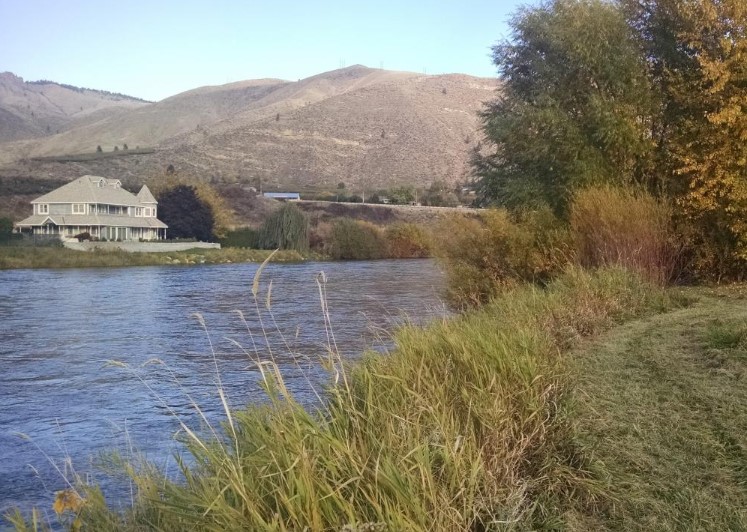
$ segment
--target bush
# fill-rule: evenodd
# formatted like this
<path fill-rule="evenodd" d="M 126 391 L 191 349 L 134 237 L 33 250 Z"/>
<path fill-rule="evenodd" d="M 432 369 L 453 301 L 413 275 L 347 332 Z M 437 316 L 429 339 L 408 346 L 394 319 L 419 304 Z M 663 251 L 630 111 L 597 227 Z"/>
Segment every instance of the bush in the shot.
<path fill-rule="evenodd" d="M 375 225 L 371 223 L 344 218 L 336 221 L 332 226 L 331 237 L 328 247 L 328 252 L 332 258 L 348 260 L 366 260 L 385 258 L 387 246 L 381 229 Z"/>
<path fill-rule="evenodd" d="M 225 237 L 220 240 L 221 246 L 226 247 L 244 248 L 257 249 L 259 242 L 259 234 L 257 230 L 248 227 L 244 227 L 228 231 Z"/>
<path fill-rule="evenodd" d="M 299 251 L 306 251 L 309 247 L 309 222 L 303 212 L 291 203 L 284 203 L 282 207 L 272 214 L 265 222 L 259 231 L 258 238 L 259 247 L 265 249 L 291 249 Z"/>
<path fill-rule="evenodd" d="M 91 236 L 89 232 L 84 232 L 74 235 L 74 237 L 79 241 L 77 242 L 89 241 L 91 240 Z"/>
<path fill-rule="evenodd" d="M 663 285 L 672 279 L 679 254 L 671 227 L 672 212 L 669 206 L 658 201 L 648 193 L 609 186 L 584 189 L 576 193 L 572 203 L 570 219 L 580 265 L 588 268 L 612 265 L 620 265 L 636 271 L 657 284 Z"/>
<path fill-rule="evenodd" d="M 511 215 L 506 209 L 486 210 L 480 220 L 458 216 L 449 219 L 438 228 L 438 239 L 434 239 L 437 254 L 446 265 L 447 277 L 447 298 L 458 307 L 462 308 L 487 302 L 507 286 L 512 286 L 519 282 L 534 282 L 545 283 L 563 270 L 573 260 L 573 250 L 569 232 L 548 208 Z"/>
<path fill-rule="evenodd" d="M 430 256 L 430 245 L 429 238 L 425 230 L 421 226 L 410 223 L 396 223 L 389 226 L 385 229 L 384 237 L 387 243 L 387 257 L 392 258 L 422 258 Z"/>

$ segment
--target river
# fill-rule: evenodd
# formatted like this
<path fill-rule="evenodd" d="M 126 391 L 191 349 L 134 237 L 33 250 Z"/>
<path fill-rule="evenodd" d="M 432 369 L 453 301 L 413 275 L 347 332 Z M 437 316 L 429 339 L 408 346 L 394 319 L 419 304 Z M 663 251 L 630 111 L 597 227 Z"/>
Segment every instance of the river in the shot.
<path fill-rule="evenodd" d="M 446 315 L 440 295 L 444 277 L 435 262 L 427 260 L 393 261 L 269 264 L 262 273 L 258 304 L 252 297 L 252 280 L 259 265 L 251 264 L 94 269 L 0 271 L 0 515 L 13 506 L 26 511 L 35 505 L 50 514 L 55 491 L 66 487 L 64 478 L 80 477 L 101 484 L 113 504 L 127 504 L 127 488 L 103 474 L 98 466 L 102 455 L 117 450 L 128 457 L 137 451 L 174 475 L 173 453 L 181 447 L 174 437 L 179 427 L 177 418 L 199 428 L 192 400 L 199 404 L 213 423 L 221 419 L 221 406 L 216 389 L 219 378 L 232 408 L 263 400 L 252 358 L 275 359 L 289 388 L 303 404 L 314 405 L 317 391 L 330 381 L 318 362 L 329 342 L 316 279 L 324 271 L 330 321 L 338 349 L 346 359 L 355 358 L 368 348 L 384 351 L 392 344 L 387 333 L 405 318 L 419 323 Z M 270 311 L 265 308 L 271 280 Z"/>

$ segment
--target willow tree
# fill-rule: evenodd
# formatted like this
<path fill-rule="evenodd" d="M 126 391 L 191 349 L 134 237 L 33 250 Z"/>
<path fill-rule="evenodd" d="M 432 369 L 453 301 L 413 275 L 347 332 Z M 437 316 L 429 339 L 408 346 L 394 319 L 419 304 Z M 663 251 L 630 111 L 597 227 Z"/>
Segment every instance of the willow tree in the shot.
<path fill-rule="evenodd" d="M 258 239 L 260 247 L 266 249 L 278 248 L 283 249 L 294 249 L 298 251 L 308 250 L 309 244 L 309 222 L 303 212 L 297 207 L 291 203 L 285 203 L 267 218 L 260 229 Z"/>
<path fill-rule="evenodd" d="M 652 147 L 651 126 L 652 100 L 644 59 L 622 12 L 616 5 L 600 0 L 554 0 L 536 7 L 522 8 L 511 21 L 512 39 L 493 47 L 493 59 L 503 82 L 497 99 L 488 105 L 483 114 L 484 132 L 491 145 L 474 159 L 475 172 L 480 177 L 478 192 L 483 204 L 496 203 L 512 207 L 547 203 L 562 215 L 574 188 L 597 183 L 625 183 L 646 181 L 649 175 L 645 167 Z"/>

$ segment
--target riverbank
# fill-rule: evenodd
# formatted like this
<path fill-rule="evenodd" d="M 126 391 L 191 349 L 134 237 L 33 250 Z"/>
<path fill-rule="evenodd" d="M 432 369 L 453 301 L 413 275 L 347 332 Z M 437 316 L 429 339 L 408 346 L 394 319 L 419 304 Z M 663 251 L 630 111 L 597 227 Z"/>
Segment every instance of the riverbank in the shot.
<path fill-rule="evenodd" d="M 63 521 L 97 529 L 120 530 L 238 529 L 463 530 L 479 529 L 658 530 L 702 529 L 735 530 L 747 528 L 745 477 L 747 462 L 747 391 L 742 383 L 747 367 L 747 289 L 739 286 L 716 289 L 659 289 L 620 269 L 588 273 L 573 269 L 544 290 L 529 286 L 511 290 L 482 309 L 425 327 L 406 327 L 396 334 L 397 348 L 387 356 L 372 354 L 351 369 L 333 357 L 327 362 L 337 381 L 321 414 L 309 413 L 294 400 L 272 360 L 259 362 L 268 396 L 266 405 L 231 411 L 219 441 L 187 430 L 184 437 L 196 468 L 185 468 L 186 478 L 166 478 L 156 467 L 124 466 L 137 488 L 133 506 L 120 512 L 118 500 L 106 502 L 96 487 L 78 486 L 57 500 Z"/>
<path fill-rule="evenodd" d="M 168 265 L 221 264 L 247 262 L 262 262 L 273 252 L 268 250 L 258 250 L 238 248 L 210 249 L 194 249 L 183 251 L 164 253 L 134 253 L 118 250 L 79 251 L 58 247 L 10 247 L 0 247 L 0 269 L 53 268 L 87 268 Z M 281 250 L 272 257 L 273 262 L 298 262 L 311 258 L 294 251 Z"/>

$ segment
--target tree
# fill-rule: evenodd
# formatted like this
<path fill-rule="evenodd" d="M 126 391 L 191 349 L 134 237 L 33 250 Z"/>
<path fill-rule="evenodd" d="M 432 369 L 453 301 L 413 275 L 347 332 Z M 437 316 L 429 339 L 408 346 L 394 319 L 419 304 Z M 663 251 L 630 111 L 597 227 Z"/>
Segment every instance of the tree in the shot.
<path fill-rule="evenodd" d="M 656 142 L 655 167 L 666 179 L 667 191 L 676 201 L 680 218 L 695 229 L 689 244 L 695 255 L 695 269 L 703 275 L 741 277 L 747 262 L 747 109 L 747 68 L 747 4 L 742 0 L 622 0 L 630 24 L 637 32 L 649 66 L 649 76 L 657 90 L 659 105 L 652 132 Z"/>
<path fill-rule="evenodd" d="M 115 145 L 113 150 L 114 152 L 118 152 L 119 150 L 118 146 L 116 145 Z"/>
<path fill-rule="evenodd" d="M 415 200 L 415 189 L 411 186 L 403 186 L 399 187 L 393 188 L 389 191 L 389 196 L 392 203 L 403 205 L 407 205 Z"/>
<path fill-rule="evenodd" d="M 632 33 L 622 13 L 614 4 L 600 0 L 554 0 L 536 7 L 522 8 L 511 21 L 512 39 L 493 47 L 493 59 L 503 79 L 500 96 L 483 111 L 484 133 L 492 144 L 488 149 L 476 153 L 473 159 L 474 170 L 479 179 L 478 190 L 480 203 L 517 207 L 549 203 L 557 214 L 564 214 L 572 191 L 578 187 L 601 182 L 621 183 L 646 182 L 645 162 L 652 148 L 649 127 L 652 100 L 644 62 Z"/>
<path fill-rule="evenodd" d="M 261 248 L 266 249 L 278 248 L 283 249 L 293 249 L 304 252 L 309 246 L 309 222 L 303 212 L 291 203 L 284 203 L 280 208 L 269 216 L 265 221 L 259 232 L 259 244 Z"/>
<path fill-rule="evenodd" d="M 343 182 L 339 182 L 337 186 L 337 189 L 341 189 L 339 190 L 345 189 L 345 183 Z"/>
<path fill-rule="evenodd" d="M 12 238 L 13 224 L 12 219 L 5 217 L 0 217 L 0 242 L 8 242 Z"/>
<path fill-rule="evenodd" d="M 98 153 L 101 153 L 103 151 L 100 145 L 98 145 L 96 149 L 97 154 Z"/>
<path fill-rule="evenodd" d="M 209 205 L 200 199 L 195 188 L 187 185 L 178 185 L 161 192 L 157 195 L 159 214 L 159 218 L 169 226 L 168 231 L 169 236 L 173 238 L 194 238 L 201 241 L 213 241 L 215 237 L 213 232 L 214 228 L 214 219 Z"/>
<path fill-rule="evenodd" d="M 127 151 L 129 149 L 127 144 L 125 143 L 123 146 L 123 150 Z"/>

